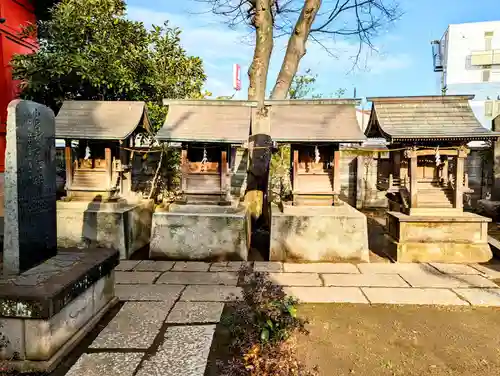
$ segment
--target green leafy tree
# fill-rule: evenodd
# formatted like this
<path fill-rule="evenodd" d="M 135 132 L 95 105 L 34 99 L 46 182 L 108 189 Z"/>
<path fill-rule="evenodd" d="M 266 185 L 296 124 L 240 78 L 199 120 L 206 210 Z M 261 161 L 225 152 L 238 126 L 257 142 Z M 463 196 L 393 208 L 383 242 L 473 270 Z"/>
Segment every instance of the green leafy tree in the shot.
<path fill-rule="evenodd" d="M 299 73 L 295 75 L 290 86 L 288 93 L 288 97 L 291 99 L 301 99 L 309 97 L 314 91 L 314 85 L 317 79 L 317 75 L 311 74 L 311 70 L 307 69 L 303 75 Z"/>
<path fill-rule="evenodd" d="M 317 81 L 318 75 L 312 73 L 311 69 L 307 69 L 304 73 L 297 73 L 293 78 L 288 93 L 288 98 L 293 99 L 304 99 L 308 98 L 317 99 L 323 98 L 326 96 L 320 93 L 316 93 L 314 86 Z M 348 91 L 344 88 L 338 88 L 333 95 L 333 97 L 338 98 L 342 98 L 346 93 Z"/>
<path fill-rule="evenodd" d="M 126 6 L 124 0 L 63 0 L 50 9 L 48 18 L 28 27 L 24 31 L 25 35 L 30 35 L 37 29 L 40 47 L 34 54 L 14 56 L 12 63 L 14 79 L 20 80 L 21 96 L 50 106 L 56 113 L 64 100 L 143 100 L 148 102 L 153 125 L 156 129 L 162 124 L 166 111 L 161 102 L 163 98 L 179 99 L 203 97 L 202 87 L 206 79 L 201 58 L 187 55 L 180 45 L 180 29 L 172 28 L 166 23 L 162 26 L 154 26 L 148 31 L 142 23 L 126 19 Z"/>

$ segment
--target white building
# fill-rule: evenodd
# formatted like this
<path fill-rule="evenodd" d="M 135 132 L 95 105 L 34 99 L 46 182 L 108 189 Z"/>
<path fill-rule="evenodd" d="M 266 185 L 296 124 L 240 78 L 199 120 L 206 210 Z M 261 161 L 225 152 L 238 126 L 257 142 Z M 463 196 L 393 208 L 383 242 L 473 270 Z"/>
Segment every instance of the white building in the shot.
<path fill-rule="evenodd" d="M 490 129 L 493 117 L 500 114 L 500 21 L 491 21 L 489 22 L 481 22 L 449 25 L 441 40 L 433 41 L 434 69 L 441 76 L 441 88 L 447 95 L 458 94 L 472 94 L 476 96 L 470 103 L 476 116 L 483 126 Z"/>

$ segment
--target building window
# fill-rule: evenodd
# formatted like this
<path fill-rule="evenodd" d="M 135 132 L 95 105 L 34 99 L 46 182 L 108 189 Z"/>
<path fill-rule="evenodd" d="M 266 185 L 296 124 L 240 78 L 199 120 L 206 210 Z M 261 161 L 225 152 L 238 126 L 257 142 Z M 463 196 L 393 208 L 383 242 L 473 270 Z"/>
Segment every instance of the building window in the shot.
<path fill-rule="evenodd" d="M 486 101 L 485 104 L 485 116 L 488 117 L 492 117 L 493 115 L 493 108 L 494 102 L 492 101 Z"/>
<path fill-rule="evenodd" d="M 484 33 L 485 43 L 485 50 L 488 51 L 492 50 L 492 44 L 493 32 L 486 32 Z"/>
<path fill-rule="evenodd" d="M 482 72 L 482 82 L 490 82 L 491 70 L 491 69 L 487 68 L 489 69 L 483 69 Z"/>

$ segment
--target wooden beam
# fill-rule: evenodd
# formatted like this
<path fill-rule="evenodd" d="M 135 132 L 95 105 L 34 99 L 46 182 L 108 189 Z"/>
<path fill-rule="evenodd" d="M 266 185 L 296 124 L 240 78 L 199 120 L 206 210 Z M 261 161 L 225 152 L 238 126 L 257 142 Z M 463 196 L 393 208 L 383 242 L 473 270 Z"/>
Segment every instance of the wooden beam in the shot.
<path fill-rule="evenodd" d="M 184 192 L 187 188 L 187 183 L 188 163 L 188 157 L 187 152 L 189 151 L 184 146 L 181 152 L 181 192 Z"/>
<path fill-rule="evenodd" d="M 392 173 L 393 174 L 395 178 L 400 179 L 401 177 L 401 155 L 402 151 L 400 150 L 395 150 L 390 153 L 390 157 L 392 157 L 393 164 Z"/>
<path fill-rule="evenodd" d="M 109 148 L 105 148 L 105 156 L 106 168 L 108 183 L 108 188 L 111 188 L 112 182 L 112 174 L 113 170 L 112 161 L 111 149 Z"/>
<path fill-rule="evenodd" d="M 120 189 L 122 194 L 129 194 L 132 190 L 132 169 L 131 167 L 133 163 L 131 159 L 132 155 L 130 155 L 130 152 L 123 148 L 126 144 L 120 141 L 120 159 L 122 170 L 121 175 L 122 173 L 121 180 L 120 178 L 121 184 Z M 126 172 L 122 169 L 126 165 L 130 165 L 130 168 Z"/>
<path fill-rule="evenodd" d="M 412 155 L 410 159 L 410 192 L 411 198 L 410 207 L 413 208 L 417 208 L 418 206 L 418 176 L 417 172 L 418 160 L 416 155 Z"/>
<path fill-rule="evenodd" d="M 221 157 L 220 179 L 221 193 L 226 194 L 227 188 L 227 171 L 228 173 L 227 166 L 227 151 L 222 149 L 221 156 Z"/>
<path fill-rule="evenodd" d="M 453 149 L 439 149 L 439 154 L 441 155 L 456 156 L 459 154 L 459 150 Z M 435 155 L 436 153 L 436 149 L 423 149 L 421 150 L 417 150 L 416 153 L 419 156 L 426 156 Z"/>
<path fill-rule="evenodd" d="M 297 190 L 299 189 L 298 184 L 298 174 L 299 156 L 299 152 L 296 148 L 292 147 L 293 157 L 293 169 L 292 188 L 292 192 Z M 293 196 L 293 201 L 295 205 L 295 193 Z"/>
<path fill-rule="evenodd" d="M 334 151 L 334 155 L 333 184 L 333 191 L 337 194 L 339 194 L 341 190 L 340 169 L 340 152 L 341 151 L 338 150 Z"/>
<path fill-rule="evenodd" d="M 464 170 L 464 166 L 465 158 L 459 156 L 456 159 L 455 185 L 455 208 L 463 210 L 463 196 Z"/>
<path fill-rule="evenodd" d="M 72 187 L 73 173 L 72 153 L 71 146 L 71 141 L 66 141 L 65 152 L 65 157 L 66 179 L 66 190 L 68 190 Z"/>

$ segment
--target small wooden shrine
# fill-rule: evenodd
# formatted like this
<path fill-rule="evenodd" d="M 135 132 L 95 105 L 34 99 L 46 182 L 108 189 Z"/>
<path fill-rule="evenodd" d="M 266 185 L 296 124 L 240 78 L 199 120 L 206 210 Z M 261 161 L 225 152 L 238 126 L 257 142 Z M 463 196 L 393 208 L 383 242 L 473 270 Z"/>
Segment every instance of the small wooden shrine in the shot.
<path fill-rule="evenodd" d="M 491 258 L 486 232 L 487 218 L 463 212 L 463 195 L 469 191 L 467 174 L 465 170 L 465 160 L 469 152 L 467 145 L 470 141 L 483 141 L 497 139 L 500 134 L 483 128 L 475 116 L 468 102 L 474 96 L 441 96 L 367 98 L 373 103 L 370 120 L 365 133 L 368 137 L 384 137 L 390 144 L 392 165 L 388 188 L 389 210 L 387 222 L 390 235 L 396 240 L 398 261 L 440 261 L 463 262 L 484 261 Z"/>
<path fill-rule="evenodd" d="M 225 205 L 231 203 L 231 175 L 237 148 L 242 146 L 248 140 L 252 103 L 247 101 L 217 100 L 165 100 L 164 104 L 168 106 L 168 113 L 164 125 L 157 134 L 157 140 L 181 143 L 181 179 L 182 203 L 201 203 Z"/>
<path fill-rule="evenodd" d="M 56 138 L 65 140 L 66 189 L 68 197 L 76 199 L 100 199 L 105 200 L 130 193 L 132 185 L 130 148 L 134 147 L 136 137 L 141 133 L 150 133 L 150 127 L 145 102 L 119 101 L 65 101 L 62 106 L 56 118 Z M 72 149 L 71 145 L 74 140 L 78 141 L 78 146 Z"/>
<path fill-rule="evenodd" d="M 469 152 L 467 145 L 470 141 L 497 139 L 498 134 L 483 128 L 474 115 L 468 103 L 472 96 L 426 96 L 424 97 L 368 98 L 373 104 L 371 116 L 366 132 L 367 137 L 383 137 L 390 143 L 392 167 L 389 182 L 388 192 L 400 203 L 401 211 L 407 214 L 429 214 L 435 208 L 440 215 L 461 213 L 463 209 L 463 194 L 469 191 L 467 174 L 465 170 L 465 160 Z"/>
<path fill-rule="evenodd" d="M 341 188 L 340 179 L 340 143 L 362 143 L 366 139 L 357 121 L 355 107 L 360 101 L 356 99 L 328 99 L 326 100 L 303 100 L 271 101 L 265 102 L 270 106 L 271 118 L 271 135 L 274 142 L 291 144 L 291 176 L 293 200 L 293 205 L 332 205 L 340 193 Z"/>

